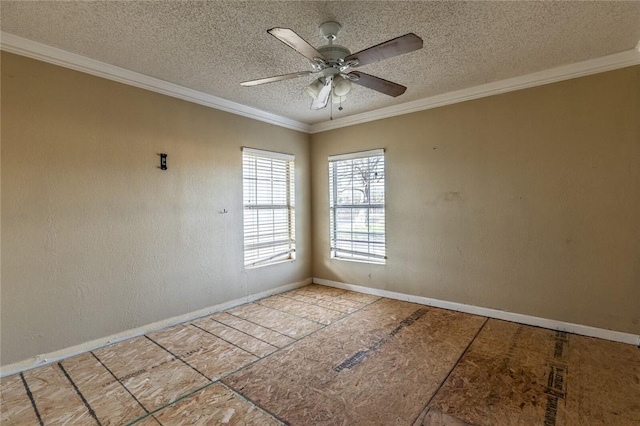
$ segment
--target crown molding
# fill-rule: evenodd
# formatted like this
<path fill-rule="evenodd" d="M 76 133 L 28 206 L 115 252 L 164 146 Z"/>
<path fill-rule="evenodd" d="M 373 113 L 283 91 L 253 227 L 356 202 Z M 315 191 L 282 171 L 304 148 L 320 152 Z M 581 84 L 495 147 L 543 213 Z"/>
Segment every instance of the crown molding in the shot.
<path fill-rule="evenodd" d="M 283 127 L 307 133 L 309 132 L 310 125 L 255 108 L 247 106 L 195 90 L 106 63 L 8 33 L 0 32 L 0 46 L 2 50 L 75 70 L 166 95 L 198 104 Z"/>
<path fill-rule="evenodd" d="M 311 125 L 310 132 L 312 134 L 372 121 L 439 107 L 475 99 L 533 87 L 570 79 L 626 67 L 640 64 L 640 43 L 634 49 L 602 57 L 562 66 L 542 71 L 447 93 L 355 115 Z"/>
<path fill-rule="evenodd" d="M 265 122 L 278 126 L 312 134 L 438 107 L 561 81 L 640 64 L 640 41 L 634 49 L 610 55 L 473 87 L 434 96 L 359 114 L 311 125 L 231 101 L 109 64 L 5 32 L 0 32 L 0 48 L 6 51 L 101 77 L 213 108 Z"/>

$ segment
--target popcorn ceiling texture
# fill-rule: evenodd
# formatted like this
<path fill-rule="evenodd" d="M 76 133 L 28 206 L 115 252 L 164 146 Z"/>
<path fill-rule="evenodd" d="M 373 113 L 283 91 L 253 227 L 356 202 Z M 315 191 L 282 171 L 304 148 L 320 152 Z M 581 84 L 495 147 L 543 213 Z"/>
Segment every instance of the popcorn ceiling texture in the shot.
<path fill-rule="evenodd" d="M 412 31 L 425 40 L 425 47 L 420 51 L 367 66 L 360 70 L 408 86 L 407 93 L 395 99 L 359 86 L 350 93 L 342 111 L 332 110 L 335 118 L 373 110 L 494 81 L 633 49 L 640 38 L 640 2 L 314 2 L 255 2 L 21 2 L 3 1 L 1 25 L 4 31 L 105 62 L 310 124 L 327 121 L 330 110 L 310 111 L 311 100 L 302 90 L 315 78 L 311 76 L 249 88 L 239 87 L 241 81 L 311 69 L 307 60 L 268 34 L 265 30 L 278 26 L 291 28 L 314 46 L 325 44 L 318 27 L 323 21 L 336 20 L 344 26 L 336 42 L 355 52 Z"/>

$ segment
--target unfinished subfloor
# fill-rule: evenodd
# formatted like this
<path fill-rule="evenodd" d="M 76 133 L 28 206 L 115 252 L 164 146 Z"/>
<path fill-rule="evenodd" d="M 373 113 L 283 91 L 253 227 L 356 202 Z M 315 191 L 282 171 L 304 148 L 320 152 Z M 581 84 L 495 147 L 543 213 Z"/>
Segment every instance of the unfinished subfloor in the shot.
<path fill-rule="evenodd" d="M 640 425 L 640 349 L 633 346 L 315 285 L 308 286 L 64 360 L 1 379 L 1 425 L 205 425 L 220 424 L 243 425 L 531 425 Z"/>

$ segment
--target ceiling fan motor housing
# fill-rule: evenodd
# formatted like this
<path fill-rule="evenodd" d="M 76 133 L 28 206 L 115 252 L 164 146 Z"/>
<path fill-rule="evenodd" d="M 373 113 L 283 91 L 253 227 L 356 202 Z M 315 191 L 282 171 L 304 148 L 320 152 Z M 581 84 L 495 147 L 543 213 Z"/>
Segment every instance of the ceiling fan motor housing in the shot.
<path fill-rule="evenodd" d="M 327 64 L 332 65 L 341 65 L 345 57 L 350 55 L 351 52 L 346 47 L 334 44 L 324 45 L 316 49 L 325 56 Z"/>
<path fill-rule="evenodd" d="M 317 48 L 318 52 L 322 53 L 325 58 L 325 63 L 326 67 L 339 68 L 344 64 L 344 58 L 350 55 L 351 52 L 346 47 L 339 45 L 333 43 L 337 36 L 341 28 L 340 24 L 334 21 L 328 21 L 320 25 L 320 29 L 325 39 L 328 39 L 328 44 Z"/>

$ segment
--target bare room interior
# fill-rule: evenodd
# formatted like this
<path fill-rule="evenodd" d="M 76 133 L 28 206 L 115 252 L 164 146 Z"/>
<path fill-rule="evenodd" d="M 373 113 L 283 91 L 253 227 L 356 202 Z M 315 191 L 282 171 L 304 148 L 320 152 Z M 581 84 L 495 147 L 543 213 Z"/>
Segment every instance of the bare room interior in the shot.
<path fill-rule="evenodd" d="M 640 425 L 640 2 L 288 1 L 1 1 L 0 425 L 471 425 Z"/>

